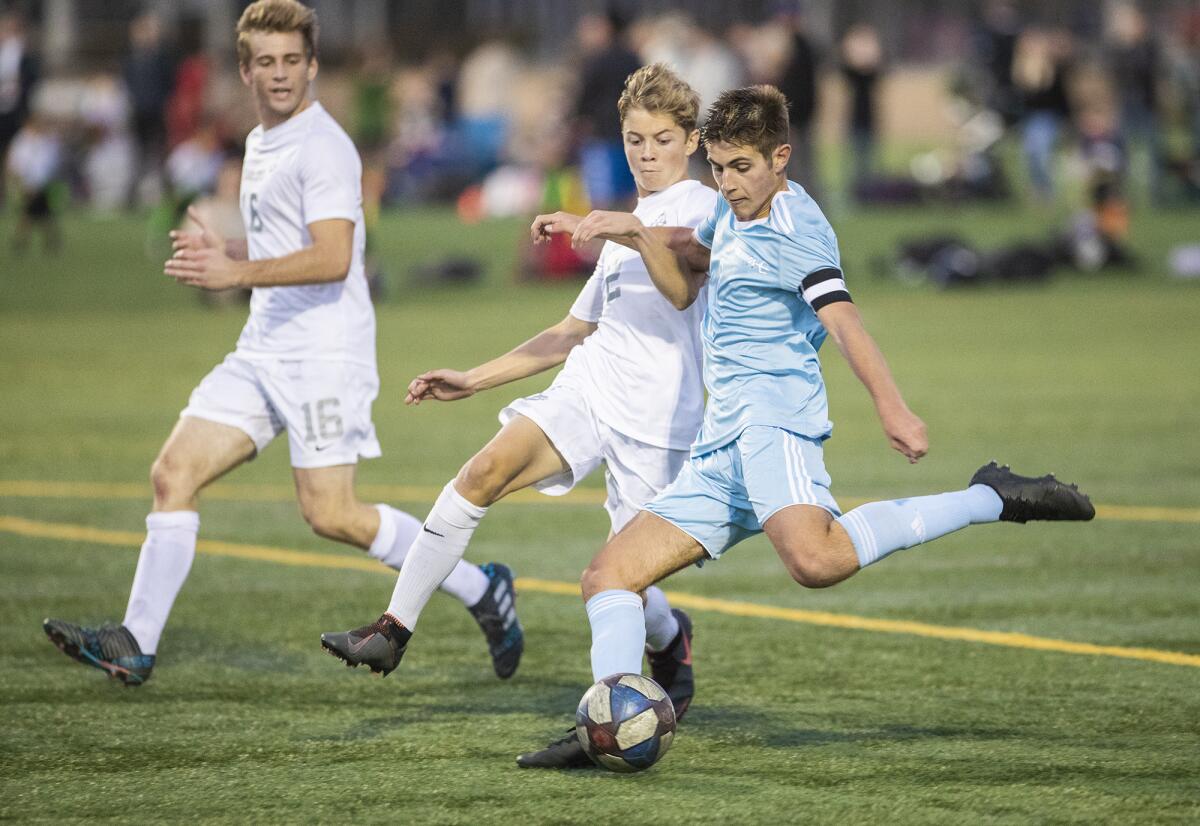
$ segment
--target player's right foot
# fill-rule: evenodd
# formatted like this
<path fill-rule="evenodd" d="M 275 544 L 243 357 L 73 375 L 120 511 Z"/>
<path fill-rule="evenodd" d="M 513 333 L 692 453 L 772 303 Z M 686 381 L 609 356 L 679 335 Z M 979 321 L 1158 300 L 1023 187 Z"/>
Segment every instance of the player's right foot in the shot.
<path fill-rule="evenodd" d="M 647 656 L 650 666 L 652 679 L 664 689 L 672 701 L 677 721 L 681 719 L 687 710 L 695 693 L 691 648 L 693 636 L 692 623 L 688 614 L 680 609 L 671 609 L 678 622 L 680 629 L 674 640 L 662 652 L 652 652 L 647 649 Z"/>
<path fill-rule="evenodd" d="M 111 678 L 116 679 L 128 686 L 140 685 L 150 679 L 156 656 L 143 654 L 137 641 L 125 626 L 107 624 L 98 628 L 88 628 L 56 619 L 45 619 L 42 627 L 52 643 L 64 653 L 78 662 L 104 670 Z"/>
<path fill-rule="evenodd" d="M 1017 475 L 1007 466 L 999 466 L 993 461 L 979 469 L 971 479 L 970 484 L 983 484 L 993 489 L 999 495 L 1004 505 L 999 520 L 1023 523 L 1034 520 L 1069 521 L 1087 521 L 1094 518 L 1095 510 L 1088 496 L 1080 492 L 1076 485 L 1063 483 L 1057 480 L 1053 474 L 1040 477 L 1028 477 Z"/>
<path fill-rule="evenodd" d="M 540 750 L 519 755 L 516 760 L 519 767 L 526 768 L 539 768 L 566 769 L 595 767 L 595 763 L 589 758 L 580 743 L 574 727 L 572 727 L 564 737 L 551 743 L 546 747 Z"/>
<path fill-rule="evenodd" d="M 366 665 L 373 672 L 386 676 L 399 665 L 412 633 L 386 612 L 373 624 L 349 631 L 339 633 L 329 632 L 321 634 L 321 644 L 325 650 L 351 667 Z"/>

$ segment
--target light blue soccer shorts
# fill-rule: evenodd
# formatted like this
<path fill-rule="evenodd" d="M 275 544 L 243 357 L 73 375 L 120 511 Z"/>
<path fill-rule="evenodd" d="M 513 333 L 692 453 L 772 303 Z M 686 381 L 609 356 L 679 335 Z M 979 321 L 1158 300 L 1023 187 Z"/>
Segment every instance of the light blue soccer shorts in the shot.
<path fill-rule="evenodd" d="M 841 513 L 829 489 L 831 479 L 824 466 L 821 442 L 777 427 L 752 426 L 745 429 L 737 439 L 711 452 L 690 458 L 674 481 L 645 506 L 646 510 L 670 522 L 698 541 L 714 560 L 742 540 L 762 532 L 762 524 L 783 507 L 798 504 L 813 505 L 827 510 L 836 518 Z"/>

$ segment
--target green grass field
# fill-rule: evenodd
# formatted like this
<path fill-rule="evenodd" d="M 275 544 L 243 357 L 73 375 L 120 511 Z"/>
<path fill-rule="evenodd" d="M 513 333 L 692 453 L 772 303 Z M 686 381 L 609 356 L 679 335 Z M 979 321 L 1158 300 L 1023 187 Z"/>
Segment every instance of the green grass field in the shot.
<path fill-rule="evenodd" d="M 685 602 L 715 597 L 729 602 L 695 608 L 698 696 L 669 756 L 641 776 L 518 771 L 512 757 L 560 733 L 589 679 L 587 619 L 570 587 L 607 531 L 596 478 L 565 502 L 530 497 L 496 506 L 478 533 L 469 558 L 506 560 L 527 580 L 519 605 L 528 636 L 526 660 L 511 683 L 495 681 L 473 621 L 453 600 L 435 596 L 401 670 L 383 681 L 343 668 L 319 650 L 318 635 L 377 617 L 393 581 L 354 552 L 310 535 L 290 498 L 286 447 L 276 446 L 229 478 L 202 507 L 204 545 L 168 626 L 153 681 L 129 690 L 55 652 L 39 629 L 44 615 L 91 621 L 121 618 L 149 500 L 148 466 L 196 381 L 232 347 L 245 311 L 206 309 L 144 257 L 141 223 L 71 218 L 61 259 L 0 257 L 0 820 L 82 820 L 468 823 L 1197 822 L 1200 814 L 1200 289 L 1163 276 L 1167 246 L 1196 238 L 1197 214 L 1139 214 L 1134 232 L 1146 271 L 1134 276 L 1062 276 L 1043 286 L 942 293 L 879 282 L 866 271 L 900 237 L 951 228 L 987 244 L 1044 231 L 1051 216 L 1007 209 L 862 213 L 835 222 L 855 296 L 913 406 L 929 423 L 931 455 L 913 468 L 887 448 L 865 395 L 831 347 L 825 361 L 836 433 L 826 449 L 835 492 L 844 502 L 957 488 L 988 458 L 1078 481 L 1102 508 L 1090 525 L 985 526 L 901 554 L 828 591 L 805 591 L 791 583 L 762 537 L 665 585 Z M 452 405 L 402 406 L 407 380 L 426 367 L 470 366 L 563 317 L 578 285 L 517 286 L 509 279 L 520 222 L 461 228 L 444 211 L 388 215 L 379 250 L 394 285 L 378 315 L 382 392 L 375 415 L 386 457 L 361 467 L 369 491 L 423 516 L 437 488 L 494 432 L 497 409 L 549 380 L 538 378 Z M 403 284 L 408 266 L 452 252 L 476 255 L 493 265 L 483 285 L 420 290 Z M 1111 647 L 1084 655 L 1044 639 Z M 992 644 L 975 640 L 986 631 L 1027 635 Z M 756 605 L 788 610 L 755 617 Z"/>

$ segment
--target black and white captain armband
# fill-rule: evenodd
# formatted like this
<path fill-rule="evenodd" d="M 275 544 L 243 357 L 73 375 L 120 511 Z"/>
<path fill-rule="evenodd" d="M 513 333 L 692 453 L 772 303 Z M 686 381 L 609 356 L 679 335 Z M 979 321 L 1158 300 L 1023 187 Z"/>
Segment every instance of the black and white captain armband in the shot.
<path fill-rule="evenodd" d="M 841 271 L 834 268 L 823 268 L 807 275 L 801 282 L 801 296 L 812 308 L 814 312 L 828 305 L 842 301 L 852 302 Z"/>

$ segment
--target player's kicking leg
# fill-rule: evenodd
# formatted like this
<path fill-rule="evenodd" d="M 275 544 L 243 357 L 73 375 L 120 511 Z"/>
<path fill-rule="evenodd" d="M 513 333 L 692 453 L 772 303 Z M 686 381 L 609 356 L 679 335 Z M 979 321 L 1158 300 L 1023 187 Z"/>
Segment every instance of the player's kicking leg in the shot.
<path fill-rule="evenodd" d="M 596 555 L 582 576 L 582 591 L 592 632 L 591 663 L 594 681 L 615 673 L 641 673 L 643 648 L 646 640 L 644 604 L 640 593 L 656 582 L 704 558 L 706 554 L 704 547 L 681 529 L 652 513 L 642 511 Z M 545 748 L 518 756 L 517 763 L 524 768 L 581 768 L 593 765 L 582 749 L 572 726 L 568 733 Z"/>
<path fill-rule="evenodd" d="M 174 601 L 187 576 L 194 557 L 199 523 L 196 496 L 204 486 L 255 455 L 255 442 L 241 429 L 186 415 L 180 419 L 152 467 L 151 477 L 154 491 L 154 508 L 147 518 L 147 534 L 140 553 L 123 623 L 90 628 L 56 619 L 46 619 L 43 626 L 50 640 L 63 652 L 82 663 L 99 668 L 127 685 L 140 685 L 150 678 L 155 659 L 157 646 Z"/>
<path fill-rule="evenodd" d="M 423 608 L 434 591 L 463 561 L 465 550 L 490 505 L 512 492 L 570 470 L 544 432 L 528 418 L 518 416 L 507 423 L 490 443 L 474 456 L 442 491 L 409 550 L 387 611 L 371 624 L 346 632 L 327 632 L 321 636 L 322 647 L 351 666 L 364 665 L 385 676 L 398 666 Z M 509 569 L 492 563 L 488 610 L 480 614 L 497 635 L 493 656 L 500 676 L 512 676 L 523 650 L 523 633 L 515 613 L 515 594 Z"/>

